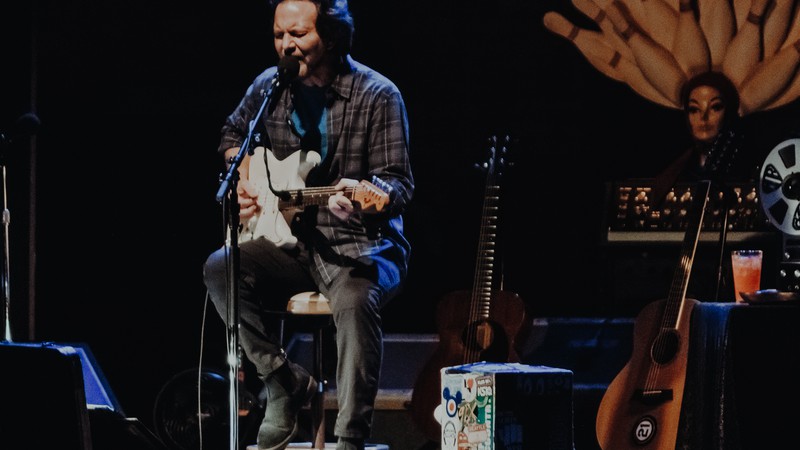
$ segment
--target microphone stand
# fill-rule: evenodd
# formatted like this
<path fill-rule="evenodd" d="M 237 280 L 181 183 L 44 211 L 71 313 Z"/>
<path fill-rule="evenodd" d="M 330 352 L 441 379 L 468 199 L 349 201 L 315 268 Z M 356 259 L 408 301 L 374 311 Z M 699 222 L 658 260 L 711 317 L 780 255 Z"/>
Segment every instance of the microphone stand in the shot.
<path fill-rule="evenodd" d="M 717 275 L 715 292 L 714 297 L 714 301 L 719 302 L 722 287 L 725 283 L 724 268 L 724 263 L 727 251 L 728 213 L 733 203 L 735 192 L 725 183 L 719 183 L 718 186 L 723 194 L 722 208 L 723 206 L 721 227 L 718 240 L 719 252 L 717 264 Z"/>
<path fill-rule="evenodd" d="M 10 213 L 7 207 L 6 165 L 0 164 L 0 168 L 2 171 L 3 197 L 2 221 L 3 229 L 3 269 L 2 278 L 4 331 L 3 342 L 12 342 L 12 336 L 10 318 L 10 270 L 9 266 L 10 262 L 9 247 L 9 233 Z"/>
<path fill-rule="evenodd" d="M 3 230 L 2 243 L 3 249 L 2 272 L 0 279 L 2 286 L 4 328 L 2 342 L 12 342 L 12 333 L 10 319 L 10 304 L 11 300 L 10 281 L 10 238 L 9 234 L 10 212 L 8 208 L 7 183 L 7 177 L 5 161 L 5 150 L 11 148 L 12 138 L 16 134 L 12 131 L 7 134 L 0 131 L 0 168 L 2 180 L 2 224 Z M 26 113 L 17 119 L 14 126 L 17 135 L 33 135 L 40 124 L 38 117 L 32 113 Z"/>
<path fill-rule="evenodd" d="M 238 377 L 240 368 L 239 345 L 239 315 L 238 304 L 239 284 L 238 280 L 239 268 L 239 249 L 238 245 L 239 219 L 239 212 L 237 188 L 239 177 L 238 170 L 245 156 L 254 154 L 251 141 L 261 142 L 259 134 L 254 132 L 261 120 L 263 114 L 274 92 L 280 84 L 279 71 L 271 82 L 256 116 L 250 121 L 248 133 L 243 142 L 237 155 L 229 160 L 230 165 L 226 175 L 222 179 L 216 195 L 216 201 L 222 202 L 225 214 L 225 225 L 228 231 L 225 243 L 226 252 L 227 280 L 227 313 L 226 317 L 227 353 L 229 384 L 229 421 L 230 425 L 229 446 L 230 450 L 239 450 L 239 388 Z"/>
<path fill-rule="evenodd" d="M 716 186 L 722 194 L 722 221 L 718 240 L 719 252 L 717 264 L 717 271 L 714 301 L 719 302 L 722 288 L 725 283 L 725 262 L 727 255 L 727 237 L 729 221 L 729 211 L 735 205 L 736 199 L 735 191 L 727 182 L 725 175 L 728 173 L 732 160 L 737 152 L 739 142 L 734 141 L 738 136 L 731 129 L 718 135 L 713 144 L 712 153 L 722 153 L 722 158 L 718 155 L 712 155 L 715 162 L 711 169 L 712 186 Z M 724 140 L 720 145 L 720 139 Z"/>
<path fill-rule="evenodd" d="M 7 204 L 7 181 L 5 160 L 5 149 L 11 140 L 4 134 L 0 132 L 0 169 L 2 172 L 2 215 L 3 239 L 2 282 L 3 312 L 4 324 L 3 342 L 12 342 L 12 333 L 10 319 L 10 255 L 9 235 L 10 213 Z"/>

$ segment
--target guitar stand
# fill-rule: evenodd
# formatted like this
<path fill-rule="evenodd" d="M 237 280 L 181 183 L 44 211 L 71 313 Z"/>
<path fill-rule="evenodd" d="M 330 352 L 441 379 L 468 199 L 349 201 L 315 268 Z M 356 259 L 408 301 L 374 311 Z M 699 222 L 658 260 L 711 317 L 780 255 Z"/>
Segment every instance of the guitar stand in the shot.
<path fill-rule="evenodd" d="M 727 252 L 727 235 L 729 212 L 733 204 L 733 200 L 736 196 L 734 191 L 724 183 L 719 183 L 720 190 L 723 194 L 723 202 L 722 221 L 718 243 L 719 243 L 719 256 L 717 266 L 717 276 L 715 293 L 714 298 L 714 302 L 719 302 L 722 288 L 725 284 L 725 272 L 724 267 L 726 267 L 724 263 Z"/>

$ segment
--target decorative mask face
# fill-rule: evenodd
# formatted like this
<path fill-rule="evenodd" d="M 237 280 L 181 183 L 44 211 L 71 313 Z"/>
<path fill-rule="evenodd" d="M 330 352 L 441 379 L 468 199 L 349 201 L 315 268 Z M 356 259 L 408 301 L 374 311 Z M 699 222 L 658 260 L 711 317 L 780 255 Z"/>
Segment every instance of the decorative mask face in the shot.
<path fill-rule="evenodd" d="M 721 131 L 726 111 L 726 106 L 721 95 L 719 90 L 710 86 L 701 85 L 693 89 L 690 93 L 686 111 L 691 130 L 692 135 L 695 140 L 706 143 L 711 143 Z"/>

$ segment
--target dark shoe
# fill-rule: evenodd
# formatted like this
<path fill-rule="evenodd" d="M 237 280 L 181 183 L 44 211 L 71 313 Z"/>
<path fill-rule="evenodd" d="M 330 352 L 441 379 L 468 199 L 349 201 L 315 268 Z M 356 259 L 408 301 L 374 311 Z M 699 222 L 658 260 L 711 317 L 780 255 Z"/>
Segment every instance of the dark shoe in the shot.
<path fill-rule="evenodd" d="M 349 438 L 339 437 L 337 443 L 336 450 L 364 450 L 365 446 L 364 439 L 354 438 Z"/>
<path fill-rule="evenodd" d="M 287 447 L 298 431 L 297 416 L 301 408 L 310 402 L 317 391 L 318 383 L 303 367 L 288 361 L 274 373 L 269 376 L 265 382 L 266 390 L 266 398 L 265 415 L 258 432 L 257 441 L 259 450 L 281 450 Z"/>

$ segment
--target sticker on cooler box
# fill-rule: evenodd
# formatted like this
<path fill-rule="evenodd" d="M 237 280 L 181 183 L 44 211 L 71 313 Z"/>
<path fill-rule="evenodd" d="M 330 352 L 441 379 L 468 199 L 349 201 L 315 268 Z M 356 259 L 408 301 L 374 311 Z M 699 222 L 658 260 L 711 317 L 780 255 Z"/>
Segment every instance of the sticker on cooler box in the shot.
<path fill-rule="evenodd" d="M 451 417 L 451 418 L 456 416 L 458 408 L 458 406 L 462 401 L 462 393 L 458 390 L 455 395 L 452 395 L 450 389 L 446 387 L 443 391 L 443 397 L 445 401 L 445 409 L 447 416 Z"/>
<path fill-rule="evenodd" d="M 455 424 L 452 422 L 447 422 L 444 426 L 442 430 L 442 436 L 443 442 L 446 447 L 456 447 L 456 441 L 458 433 L 455 428 Z"/>
<path fill-rule="evenodd" d="M 463 397 L 463 401 L 471 401 L 475 399 L 476 393 L 476 382 L 474 376 L 468 376 L 463 378 L 462 383 L 461 390 L 464 394 Z"/>

